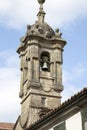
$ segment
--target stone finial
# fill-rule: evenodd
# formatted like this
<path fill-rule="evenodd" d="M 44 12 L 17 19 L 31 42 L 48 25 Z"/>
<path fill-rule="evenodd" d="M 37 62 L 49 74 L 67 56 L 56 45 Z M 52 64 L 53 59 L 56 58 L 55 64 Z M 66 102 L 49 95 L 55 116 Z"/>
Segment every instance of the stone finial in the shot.
<path fill-rule="evenodd" d="M 39 5 L 40 4 L 44 4 L 45 2 L 45 0 L 38 0 Z"/>
<path fill-rule="evenodd" d="M 45 13 L 43 9 L 43 5 L 45 2 L 45 0 L 37 0 L 40 5 L 39 11 L 37 15 L 38 17 L 38 22 L 43 23 L 44 21 Z"/>
<path fill-rule="evenodd" d="M 59 30 L 58 27 L 55 31 L 55 35 L 59 38 L 61 38 L 62 34 Z"/>
<path fill-rule="evenodd" d="M 27 25 L 27 29 L 30 30 L 31 26 L 32 25 Z"/>

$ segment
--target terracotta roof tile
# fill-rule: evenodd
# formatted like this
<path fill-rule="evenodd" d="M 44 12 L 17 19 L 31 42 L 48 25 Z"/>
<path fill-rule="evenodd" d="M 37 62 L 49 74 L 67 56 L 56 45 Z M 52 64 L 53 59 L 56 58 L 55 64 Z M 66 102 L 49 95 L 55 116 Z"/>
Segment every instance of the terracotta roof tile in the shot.
<path fill-rule="evenodd" d="M 12 130 L 14 125 L 13 123 L 9 123 L 1 122 L 0 125 L 0 130 Z"/>

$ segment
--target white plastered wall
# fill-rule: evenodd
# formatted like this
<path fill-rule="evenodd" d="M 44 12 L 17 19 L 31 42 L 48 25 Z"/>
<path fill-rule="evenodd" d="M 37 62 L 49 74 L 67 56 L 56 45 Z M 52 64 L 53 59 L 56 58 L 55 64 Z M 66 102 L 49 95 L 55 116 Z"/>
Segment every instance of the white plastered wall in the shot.
<path fill-rule="evenodd" d="M 78 113 L 66 120 L 66 130 L 82 130 L 82 126 L 81 113 L 80 112 Z"/>
<path fill-rule="evenodd" d="M 82 130 L 82 124 L 81 113 L 79 111 L 78 113 L 72 116 L 65 121 L 65 124 L 66 130 Z M 53 130 L 54 127 L 60 125 L 58 124 L 54 126 L 50 129 L 48 130 Z"/>

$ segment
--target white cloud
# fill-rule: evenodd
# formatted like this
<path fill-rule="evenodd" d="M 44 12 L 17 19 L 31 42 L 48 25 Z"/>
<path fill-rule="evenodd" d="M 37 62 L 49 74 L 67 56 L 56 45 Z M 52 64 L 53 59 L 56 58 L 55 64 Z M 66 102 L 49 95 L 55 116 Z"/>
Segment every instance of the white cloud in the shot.
<path fill-rule="evenodd" d="M 1 101 L 0 112 L 0 121 L 11 121 L 11 122 L 16 120 L 20 109 L 20 104 L 18 95 L 19 91 L 19 81 L 20 83 L 19 69 L 18 64 L 19 66 L 19 61 L 18 57 L 13 51 L 9 50 L 2 52 L 0 52 L 0 97 Z M 36 17 L 36 16 L 38 12 L 39 4 L 38 6 L 37 0 L 0 0 L 0 21 L 1 25 L 5 25 L 5 26 L 18 29 L 26 25 L 27 24 L 33 24 L 37 18 Z M 46 14 L 46 21 L 53 26 L 59 26 L 59 25 L 63 26 L 67 23 L 69 23 L 73 22 L 78 18 L 83 17 L 87 17 L 87 0 L 59 0 L 61 1 L 55 0 L 46 0 L 46 2 L 44 6 Z M 77 66 L 73 68 L 70 72 L 64 71 L 64 75 L 63 77 L 64 81 L 63 82 L 64 86 L 63 99 L 64 100 L 71 96 L 73 94 L 77 92 L 81 87 L 86 87 L 84 86 L 76 86 L 73 81 L 80 80 L 81 78 L 87 70 L 85 69 L 84 69 L 83 65 L 77 65 Z"/>
<path fill-rule="evenodd" d="M 11 27 L 14 28 L 19 28 L 24 25 L 28 23 L 30 20 L 30 24 L 33 19 L 32 15 L 33 16 L 35 12 L 33 7 L 31 6 L 34 5 L 35 7 L 35 3 L 34 0 L 31 1 L 27 0 L 26 1 L 25 3 L 25 0 L 14 0 L 16 1 L 8 0 L 3 0 L 2 2 L 1 0 L 0 7 L 0 14 L 1 18 L 0 19 L 1 23 L 6 24 L 6 25 Z"/>
<path fill-rule="evenodd" d="M 18 56 L 15 51 L 11 50 L 7 50 L 0 52 L 0 58 L 2 62 L 1 61 L 0 66 L 3 66 L 3 64 L 6 66 L 11 67 L 15 67 L 13 68 L 17 67 L 16 68 L 19 66 L 18 62 L 19 64 Z"/>
<path fill-rule="evenodd" d="M 36 16 L 36 15 L 38 11 L 39 6 L 37 2 L 37 0 L 14 0 L 16 1 L 10 0 L 0 0 L 0 21 L 1 23 L 11 27 L 14 28 L 19 28 L 27 24 L 32 24 L 37 19 Z M 55 2 L 52 0 L 47 0 L 44 6 L 45 9 L 44 9 L 47 13 L 46 18 L 49 24 L 58 26 L 60 25 L 64 25 L 66 23 L 70 23 L 74 21 L 76 19 L 80 17 L 87 17 L 87 0 L 60 0 L 62 1 L 55 0 Z"/>
<path fill-rule="evenodd" d="M 87 1 L 85 0 L 60 0 L 62 1 L 55 0 L 55 2 L 53 1 L 50 2 L 50 0 L 48 0 L 47 9 L 48 12 L 49 10 L 50 16 L 48 13 L 48 19 L 46 20 L 51 21 L 52 26 L 53 24 L 53 22 L 56 26 L 58 25 L 65 26 L 67 22 L 67 24 L 74 22 L 77 18 L 85 16 L 83 17 L 87 17 Z"/>
<path fill-rule="evenodd" d="M 63 77 L 64 84 L 65 83 L 68 81 L 78 80 L 80 78 L 84 75 L 84 72 L 85 74 L 87 70 L 86 69 L 83 64 L 78 64 L 72 68 L 70 72 L 68 72 L 64 70 Z"/>
<path fill-rule="evenodd" d="M 5 52 L 0 52 L 0 59 L 2 62 L 2 64 L 0 66 L 0 97 L 1 101 L 0 112 L 0 121 L 5 121 L 14 122 L 16 119 L 18 115 L 20 108 L 20 104 L 18 95 L 19 89 L 19 83 L 20 79 L 18 65 L 18 61 L 17 61 L 18 59 L 14 52 L 12 51 L 3 51 Z M 4 61 L 4 66 L 3 64 Z M 3 62 L 2 60 L 3 58 Z"/>
<path fill-rule="evenodd" d="M 76 93 L 82 89 L 84 88 L 82 87 L 86 87 L 86 84 L 83 85 L 85 86 L 81 86 L 81 80 L 79 85 L 79 80 L 84 79 L 85 76 L 87 72 L 87 67 L 86 69 L 84 64 L 77 64 L 76 66 L 71 69 L 71 71 L 67 70 L 69 71 L 65 70 L 63 72 L 63 78 L 64 90 L 62 94 L 63 96 L 61 97 L 63 97 L 62 101 L 67 100 L 65 99 L 69 98 Z"/>

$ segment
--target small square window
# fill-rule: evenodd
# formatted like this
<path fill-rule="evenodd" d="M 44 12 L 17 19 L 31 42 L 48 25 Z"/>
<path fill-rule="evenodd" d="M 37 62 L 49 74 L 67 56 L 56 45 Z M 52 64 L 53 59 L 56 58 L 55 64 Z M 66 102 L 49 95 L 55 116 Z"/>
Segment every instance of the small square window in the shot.
<path fill-rule="evenodd" d="M 41 100 L 42 107 L 43 106 L 45 106 L 45 103 L 46 97 L 42 97 Z"/>

